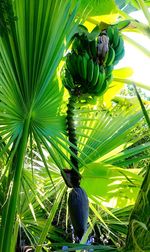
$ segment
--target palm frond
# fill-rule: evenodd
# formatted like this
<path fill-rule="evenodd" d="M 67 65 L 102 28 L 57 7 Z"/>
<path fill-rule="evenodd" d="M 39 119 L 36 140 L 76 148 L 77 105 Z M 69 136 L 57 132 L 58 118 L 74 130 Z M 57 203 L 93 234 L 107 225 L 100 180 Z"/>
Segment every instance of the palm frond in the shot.
<path fill-rule="evenodd" d="M 19 139 L 18 147 L 15 142 L 16 148 L 9 173 L 13 175 L 10 184 L 12 183 L 12 190 L 6 205 L 3 210 L 2 227 L 2 232 L 0 246 L 0 250 L 9 251 L 11 238 L 16 211 L 16 207 L 20 188 L 21 177 L 28 138 L 32 133 L 33 128 L 41 129 L 44 135 L 53 135 L 61 129 L 57 125 L 63 125 L 61 118 L 58 114 L 57 107 L 60 103 L 62 95 L 58 95 L 52 92 L 57 92 L 58 84 L 52 81 L 57 67 L 62 57 L 67 44 L 74 33 L 77 25 L 75 21 L 76 8 L 72 9 L 70 2 L 58 1 L 31 1 L 27 0 L 23 1 L 15 0 L 17 1 L 11 1 L 14 14 L 18 20 L 10 26 L 11 30 L 0 37 L 0 85 L 1 89 L 0 96 L 0 135 L 6 143 L 6 147 L 2 148 L 1 155 L 8 149 L 10 149 L 14 142 Z M 9 227 L 7 223 L 11 223 Z"/>
<path fill-rule="evenodd" d="M 126 111 L 122 112 L 114 117 L 110 114 L 104 111 L 97 113 L 98 112 L 86 113 L 84 114 L 79 112 L 79 117 L 77 114 L 77 120 L 78 122 L 77 131 L 79 143 L 79 149 L 81 148 L 82 152 L 80 157 L 86 163 L 92 162 L 109 153 L 113 150 L 118 148 L 119 153 L 124 147 L 130 143 L 130 137 L 129 133 L 131 129 L 144 117 L 139 109 L 133 111 L 133 108 L 131 108 Z M 87 127 L 85 130 L 85 120 Z M 78 130 L 78 125 L 81 128 Z M 120 148 L 119 150 L 119 146 L 123 146 Z M 87 128 L 90 127 L 91 129 Z"/>

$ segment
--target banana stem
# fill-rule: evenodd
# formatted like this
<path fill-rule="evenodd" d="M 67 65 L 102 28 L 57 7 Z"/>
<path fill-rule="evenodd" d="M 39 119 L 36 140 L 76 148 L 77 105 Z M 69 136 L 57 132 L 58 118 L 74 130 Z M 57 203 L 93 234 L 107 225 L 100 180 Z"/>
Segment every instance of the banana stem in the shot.
<path fill-rule="evenodd" d="M 74 146 L 75 147 L 71 146 L 70 145 L 70 149 L 75 155 L 76 156 L 70 155 L 70 159 L 72 164 L 71 177 L 71 182 L 73 186 L 74 187 L 78 187 L 80 183 L 80 175 L 78 171 L 79 170 L 77 156 L 78 155 L 77 146 L 76 131 L 74 121 L 74 117 L 73 119 L 74 113 L 74 109 L 77 99 L 78 98 L 74 95 L 71 95 L 69 99 L 68 106 L 66 121 L 67 128 L 67 132 L 69 140 Z"/>
<path fill-rule="evenodd" d="M 29 125 L 30 121 L 30 118 L 29 118 L 25 120 L 21 138 L 15 154 L 15 162 L 13 159 L 12 166 L 14 170 L 12 182 L 11 181 L 12 185 L 11 191 L 8 192 L 8 198 L 6 204 L 3 209 L 1 231 L 1 238 L 0 251 L 10 252 L 11 240 L 13 236 L 13 232 L 14 228 L 16 213 L 18 199 L 21 181 L 22 172 L 24 159 L 26 149 L 28 134 Z"/>

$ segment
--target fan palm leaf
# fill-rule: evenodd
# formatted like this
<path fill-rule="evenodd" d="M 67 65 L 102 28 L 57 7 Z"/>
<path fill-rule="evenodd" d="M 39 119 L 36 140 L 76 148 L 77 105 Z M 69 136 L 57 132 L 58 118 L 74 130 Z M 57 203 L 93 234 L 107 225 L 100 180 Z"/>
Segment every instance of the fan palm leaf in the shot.
<path fill-rule="evenodd" d="M 129 143 L 131 146 L 130 140 L 133 141 L 128 133 L 143 117 L 143 115 L 139 108 L 133 106 L 127 110 L 119 112 L 119 114 L 114 117 L 110 114 L 114 111 L 110 113 L 104 111 L 98 112 L 97 110 L 90 112 L 85 109 L 81 113 L 77 111 L 78 115 L 76 116 L 78 124 L 77 127 L 77 132 L 79 145 L 78 148 L 82 150 L 80 157 L 86 164 L 90 162 L 98 159 L 103 156 L 103 160 L 105 155 L 106 155 L 116 148 L 115 155 L 125 149 L 125 148 Z M 87 126 L 85 126 L 85 121 L 86 123 Z M 115 112 L 115 107 L 114 110 Z"/>
<path fill-rule="evenodd" d="M 75 31 L 76 27 L 74 20 L 76 10 L 71 8 L 71 3 L 62 1 L 21 1 L 17 0 L 11 2 L 14 13 L 18 20 L 10 26 L 10 31 L 4 34 L 0 39 L 0 53 L 1 57 L 0 64 L 0 83 L 1 87 L 0 98 L 0 135 L 6 143 L 4 151 L 2 149 L 1 156 L 13 144 L 13 148 L 11 154 L 12 165 L 10 171 L 11 177 L 9 176 L 10 183 L 8 186 L 7 203 L 3 208 L 0 249 L 3 251 L 9 251 L 11 238 L 16 210 L 16 205 L 20 188 L 20 184 L 24 159 L 28 138 L 36 128 L 36 132 L 41 131 L 46 135 L 53 137 L 57 135 L 57 131 L 63 123 L 57 109 L 62 97 L 62 91 L 58 92 L 58 83 L 53 79 L 57 67 L 63 55 L 66 45 Z"/>

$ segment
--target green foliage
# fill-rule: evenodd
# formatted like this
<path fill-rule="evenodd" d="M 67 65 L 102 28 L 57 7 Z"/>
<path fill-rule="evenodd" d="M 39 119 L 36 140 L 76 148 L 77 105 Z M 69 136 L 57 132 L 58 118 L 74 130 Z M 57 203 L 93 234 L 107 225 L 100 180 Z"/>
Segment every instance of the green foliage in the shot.
<path fill-rule="evenodd" d="M 82 16 L 84 12 L 84 18 L 88 16 L 93 16 L 104 15 L 112 13 L 116 13 L 117 11 L 116 5 L 114 0 L 105 0 L 105 2 L 103 2 L 100 0 L 92 0 L 84 1 L 86 0 L 81 0 L 80 3 L 76 0 L 71 1 L 76 5 L 78 3 L 79 5 L 79 15 Z"/>
<path fill-rule="evenodd" d="M 66 113 L 66 107 L 64 90 L 58 82 L 56 71 L 71 38 L 77 30 L 78 20 L 84 20 L 89 15 L 98 15 L 114 13 L 118 11 L 114 1 L 82 1 L 76 6 L 77 1 L 67 1 L 17 0 L 8 2 L 13 6 L 8 11 L 4 8 L 0 8 L 0 34 L 5 25 L 6 30 L 0 38 L 0 166 L 0 222 L 1 226 L 0 251 L 14 252 L 18 235 L 18 231 L 22 240 L 24 235 L 26 240 L 37 252 L 43 248 L 47 250 L 56 248 L 61 249 L 66 242 L 66 236 L 61 237 L 68 224 L 68 211 L 63 215 L 64 229 L 60 231 L 58 227 L 53 227 L 52 222 L 60 213 L 62 198 L 66 207 L 66 187 L 59 171 L 72 165 L 69 157 L 74 154 L 69 147 L 70 143 L 67 139 L 64 120 Z M 138 106 L 124 106 L 124 109 L 116 108 L 108 110 L 102 106 L 99 100 L 93 105 L 82 105 L 79 100 L 75 107 L 75 123 L 77 131 L 77 144 L 79 168 L 82 175 L 82 185 L 88 192 L 90 203 L 90 210 L 89 227 L 84 238 L 84 242 L 95 225 L 106 234 L 110 233 L 109 240 L 113 246 L 73 244 L 68 243 L 69 251 L 76 249 L 89 248 L 99 251 L 115 251 L 120 246 L 124 245 L 127 229 L 129 215 L 140 187 L 142 179 L 138 169 L 126 169 L 130 161 L 135 161 L 136 156 L 149 149 L 149 141 L 137 145 L 142 138 L 142 134 L 136 138 L 132 133 L 144 117 Z M 134 222 L 132 239 L 142 247 L 140 239 L 135 240 L 136 232 L 140 231 L 145 237 L 145 248 L 149 240 L 149 233 L 146 229 L 147 214 L 142 214 L 138 224 Z M 149 214 L 149 206 L 148 202 L 149 183 L 144 179 L 146 194 L 141 193 L 136 204 L 136 209 L 143 209 L 141 194 L 146 202 L 144 207 Z M 0 6 L 4 7 L 3 3 L 8 1 L 1 1 Z M 138 161 L 146 157 L 140 155 Z M 118 80 L 124 82 L 123 77 Z M 62 243 L 58 244 L 60 237 Z M 14 16 L 18 18 L 15 22 Z M 125 204 L 129 207 L 124 208 Z M 125 196 L 128 191 L 128 197 Z"/>

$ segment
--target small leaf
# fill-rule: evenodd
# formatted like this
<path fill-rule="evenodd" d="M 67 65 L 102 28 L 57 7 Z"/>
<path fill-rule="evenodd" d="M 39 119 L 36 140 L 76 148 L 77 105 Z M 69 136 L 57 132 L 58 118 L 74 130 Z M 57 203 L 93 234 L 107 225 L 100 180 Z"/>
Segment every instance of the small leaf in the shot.
<path fill-rule="evenodd" d="M 121 30 L 129 26 L 129 25 L 131 21 L 129 20 L 124 20 L 119 22 L 116 24 L 116 25 L 119 30 Z"/>

